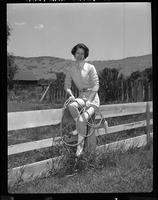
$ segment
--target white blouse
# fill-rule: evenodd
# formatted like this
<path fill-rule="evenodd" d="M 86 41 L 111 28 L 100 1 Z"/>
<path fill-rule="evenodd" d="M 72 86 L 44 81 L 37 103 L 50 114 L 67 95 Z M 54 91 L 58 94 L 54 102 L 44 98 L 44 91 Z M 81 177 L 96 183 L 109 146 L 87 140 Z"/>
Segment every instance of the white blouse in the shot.
<path fill-rule="evenodd" d="M 71 86 L 71 81 L 72 79 L 79 90 L 86 89 L 90 89 L 91 91 L 95 91 L 97 92 L 99 88 L 99 81 L 96 69 L 95 69 L 94 65 L 90 64 L 86 62 L 85 62 L 82 67 L 77 67 L 74 65 L 71 66 L 67 68 L 64 87 L 65 90 L 69 88 L 70 90 Z"/>

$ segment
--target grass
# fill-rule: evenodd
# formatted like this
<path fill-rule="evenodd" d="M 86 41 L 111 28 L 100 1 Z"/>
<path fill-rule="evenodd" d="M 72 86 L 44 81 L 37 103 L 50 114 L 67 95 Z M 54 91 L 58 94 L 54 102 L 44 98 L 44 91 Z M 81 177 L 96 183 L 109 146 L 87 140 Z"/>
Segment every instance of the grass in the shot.
<path fill-rule="evenodd" d="M 153 148 L 148 149 L 142 148 L 140 149 L 132 149 L 124 153 L 118 152 L 117 153 L 105 154 L 98 156 L 93 164 L 88 164 L 86 167 L 82 165 L 82 169 L 74 176 L 70 177 L 57 175 L 32 181 L 27 183 L 23 183 L 15 185 L 11 188 L 9 188 L 9 193 L 119 193 L 151 192 L 153 187 Z"/>
<path fill-rule="evenodd" d="M 118 153 L 107 154 L 97 157 L 95 161 L 91 162 L 85 158 L 80 160 L 80 167 L 81 169 L 78 174 L 73 177 L 65 177 L 65 175 L 72 166 L 71 159 L 66 160 L 66 166 L 54 176 L 51 176 L 47 178 L 40 179 L 27 183 L 20 183 L 9 189 L 9 193 L 76 193 L 111 192 L 148 192 L 152 191 L 152 179 L 153 181 L 152 173 L 153 169 L 152 158 L 152 149 L 146 149 L 142 148 L 137 150 L 132 149 L 124 154 Z M 41 127 L 14 131 L 10 131 L 8 134 L 8 145 L 10 145 L 27 142 L 44 139 L 52 137 L 59 136 L 59 126 L 47 126 Z M 60 154 L 61 147 L 51 147 L 49 148 L 41 149 L 10 156 L 8 158 L 8 169 L 26 164 L 35 162 L 56 156 Z M 8 101 L 8 112 L 22 111 L 27 110 L 34 110 L 56 108 L 61 107 L 58 105 L 45 103 L 41 103 L 36 99 L 31 102 L 27 101 L 19 102 L 15 100 L 13 101 Z M 144 134 L 145 128 L 141 128 L 97 137 L 98 145 L 132 137 L 139 135 Z M 145 114 L 140 114 L 138 115 L 134 115 L 107 119 L 109 126 L 111 126 L 128 123 L 135 121 L 145 120 Z"/>
<path fill-rule="evenodd" d="M 64 99 L 60 100 L 57 99 L 55 102 L 53 100 L 50 104 L 48 101 L 47 96 L 45 98 L 41 103 L 40 99 L 45 91 L 42 91 L 40 87 L 31 87 L 29 88 L 25 88 L 17 90 L 8 91 L 8 103 L 7 101 L 8 112 L 26 111 L 33 110 L 41 110 L 45 109 L 58 108 L 62 107 L 63 103 L 64 103 Z"/>

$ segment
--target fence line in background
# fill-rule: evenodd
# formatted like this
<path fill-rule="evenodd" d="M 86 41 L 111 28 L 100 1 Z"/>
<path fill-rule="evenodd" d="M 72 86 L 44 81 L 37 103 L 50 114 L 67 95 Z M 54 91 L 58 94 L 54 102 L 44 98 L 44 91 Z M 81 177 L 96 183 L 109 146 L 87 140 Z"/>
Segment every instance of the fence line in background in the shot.
<path fill-rule="evenodd" d="M 139 80 L 132 80 L 127 82 L 125 81 L 120 81 L 116 87 L 115 89 L 115 86 L 110 88 L 104 88 L 101 84 L 98 92 L 99 94 L 100 100 L 103 105 L 109 102 L 111 103 L 114 102 L 119 102 L 117 103 L 124 102 L 134 102 L 151 101 L 152 99 L 152 82 L 147 83 L 141 79 Z M 66 93 L 64 89 L 64 86 L 59 83 L 59 85 L 54 85 L 54 83 L 52 83 L 47 93 L 44 98 L 46 100 L 50 103 L 54 103 L 56 104 L 63 105 L 62 104 L 66 98 Z M 30 95 L 36 96 L 36 98 L 40 100 L 42 98 L 42 94 L 45 92 L 48 85 L 37 85 L 37 84 L 31 87 L 32 86 L 26 85 L 21 85 L 21 87 L 19 82 L 19 86 L 16 86 L 13 90 L 16 96 L 23 100 L 28 98 L 28 95 L 23 94 L 23 89 L 27 89 L 30 91 L 30 88 L 33 88 L 29 94 Z M 75 97 L 79 96 L 79 92 L 78 89 L 74 86 L 76 85 L 72 84 L 72 90 Z M 40 92 L 39 88 L 41 88 Z"/>
<path fill-rule="evenodd" d="M 143 80 L 139 80 L 137 81 L 131 81 L 127 86 L 127 83 L 123 82 L 119 83 L 121 84 L 119 89 L 114 92 L 114 96 L 115 96 L 114 100 L 116 101 L 127 102 L 136 102 L 147 101 L 151 101 L 152 99 L 152 84 L 150 83 L 146 84 L 143 84 Z M 52 85 L 47 98 L 48 98 L 49 103 L 50 102 L 54 101 L 55 102 L 61 101 L 66 98 L 66 93 L 63 86 L 54 86 Z M 104 97 L 105 94 L 107 97 L 107 92 L 106 90 L 104 91 L 100 88 L 98 92 L 100 97 L 101 102 L 105 102 Z M 75 97 L 77 97 L 79 93 L 77 88 L 73 86 L 72 90 Z"/>
<path fill-rule="evenodd" d="M 102 145 L 97 147 L 96 152 L 106 152 L 116 150 L 121 147 L 125 150 L 129 149 L 131 146 L 140 147 L 147 144 L 148 140 L 152 134 L 149 129 L 149 128 L 153 123 L 152 119 L 149 119 L 149 112 L 153 112 L 152 106 L 152 102 L 140 102 L 136 103 L 129 103 L 121 104 L 105 105 L 100 107 L 100 109 L 105 118 L 111 117 L 131 115 L 132 114 L 146 113 L 147 118 L 143 121 L 136 122 L 109 127 L 106 131 L 101 126 L 98 131 L 99 132 L 95 132 L 96 136 L 115 133 L 115 132 L 128 130 L 142 127 L 147 126 L 147 130 L 146 134 L 139 136 L 107 144 Z M 15 130 L 27 128 L 34 127 L 49 125 L 54 125 L 61 122 L 62 109 L 52 109 L 48 110 L 30 111 L 20 112 L 8 113 L 8 130 Z M 30 164 L 27 164 L 23 166 L 13 168 L 8 170 L 8 186 L 14 185 L 20 178 L 25 182 L 33 179 L 37 177 L 47 176 L 52 169 L 59 167 L 57 163 L 61 160 L 62 156 L 58 156 L 60 157 L 53 158 Z M 8 155 L 12 155 L 33 150 L 38 149 L 54 146 L 59 144 L 61 137 L 55 137 L 53 138 L 45 139 L 37 141 L 24 143 L 15 145 L 8 146 Z M 72 141 L 76 140 L 76 136 L 72 137 Z"/>

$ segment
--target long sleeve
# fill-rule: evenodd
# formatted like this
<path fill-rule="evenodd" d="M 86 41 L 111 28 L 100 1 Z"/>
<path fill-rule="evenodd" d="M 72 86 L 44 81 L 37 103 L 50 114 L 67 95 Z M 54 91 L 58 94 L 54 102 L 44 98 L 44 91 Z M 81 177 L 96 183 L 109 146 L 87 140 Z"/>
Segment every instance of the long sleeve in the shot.
<path fill-rule="evenodd" d="M 68 68 L 66 71 L 66 75 L 64 85 L 65 92 L 66 90 L 71 88 L 71 78 L 70 73 Z"/>
<path fill-rule="evenodd" d="M 93 86 L 92 91 L 93 91 L 97 92 L 99 89 L 99 80 L 97 72 L 94 66 L 92 64 L 89 72 L 90 78 L 93 84 Z"/>

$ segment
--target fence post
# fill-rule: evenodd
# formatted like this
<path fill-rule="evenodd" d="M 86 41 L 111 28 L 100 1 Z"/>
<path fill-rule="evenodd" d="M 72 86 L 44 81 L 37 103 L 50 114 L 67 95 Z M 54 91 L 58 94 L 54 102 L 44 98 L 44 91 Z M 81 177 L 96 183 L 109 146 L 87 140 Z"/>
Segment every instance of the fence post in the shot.
<path fill-rule="evenodd" d="M 137 102 L 137 81 L 135 79 L 134 84 L 134 102 Z"/>
<path fill-rule="evenodd" d="M 150 95 L 151 97 L 150 93 L 151 95 L 150 88 L 150 84 L 148 84 L 148 99 L 150 102 L 150 97 L 151 99 Z"/>
<path fill-rule="evenodd" d="M 150 100 L 152 100 L 153 96 L 153 92 L 152 81 L 150 84 Z"/>
<path fill-rule="evenodd" d="M 133 102 L 133 81 L 131 79 L 130 84 L 131 89 L 130 94 L 130 102 Z"/>
<path fill-rule="evenodd" d="M 50 94 L 49 103 L 52 103 L 52 83 L 50 86 L 50 91 L 49 96 Z"/>
<path fill-rule="evenodd" d="M 131 84 L 131 102 L 134 102 L 134 81 L 132 79 Z"/>
<path fill-rule="evenodd" d="M 56 91 L 56 87 L 54 87 L 53 90 L 53 101 L 55 102 Z"/>
<path fill-rule="evenodd" d="M 91 128 L 92 127 L 87 126 L 87 131 L 89 135 L 90 131 L 94 131 L 93 132 L 89 137 L 85 138 L 85 142 L 84 149 L 85 147 L 84 151 L 91 155 L 93 154 L 94 156 L 96 152 L 96 138 L 95 129 Z M 92 117 L 93 122 L 95 119 L 95 113 Z"/>
<path fill-rule="evenodd" d="M 121 100 L 123 103 L 124 99 L 124 85 L 122 80 L 121 85 L 122 93 L 121 97 L 122 96 Z"/>
<path fill-rule="evenodd" d="M 140 101 L 143 101 L 143 81 L 141 79 L 140 84 L 141 82 L 140 87 L 140 92 L 141 94 Z"/>
<path fill-rule="evenodd" d="M 137 96 L 137 102 L 140 102 L 142 99 L 142 93 L 141 80 L 138 80 L 138 84 L 137 89 L 138 89 Z"/>
<path fill-rule="evenodd" d="M 147 146 L 150 147 L 150 105 L 148 101 L 146 104 L 146 128 L 147 142 Z"/>

